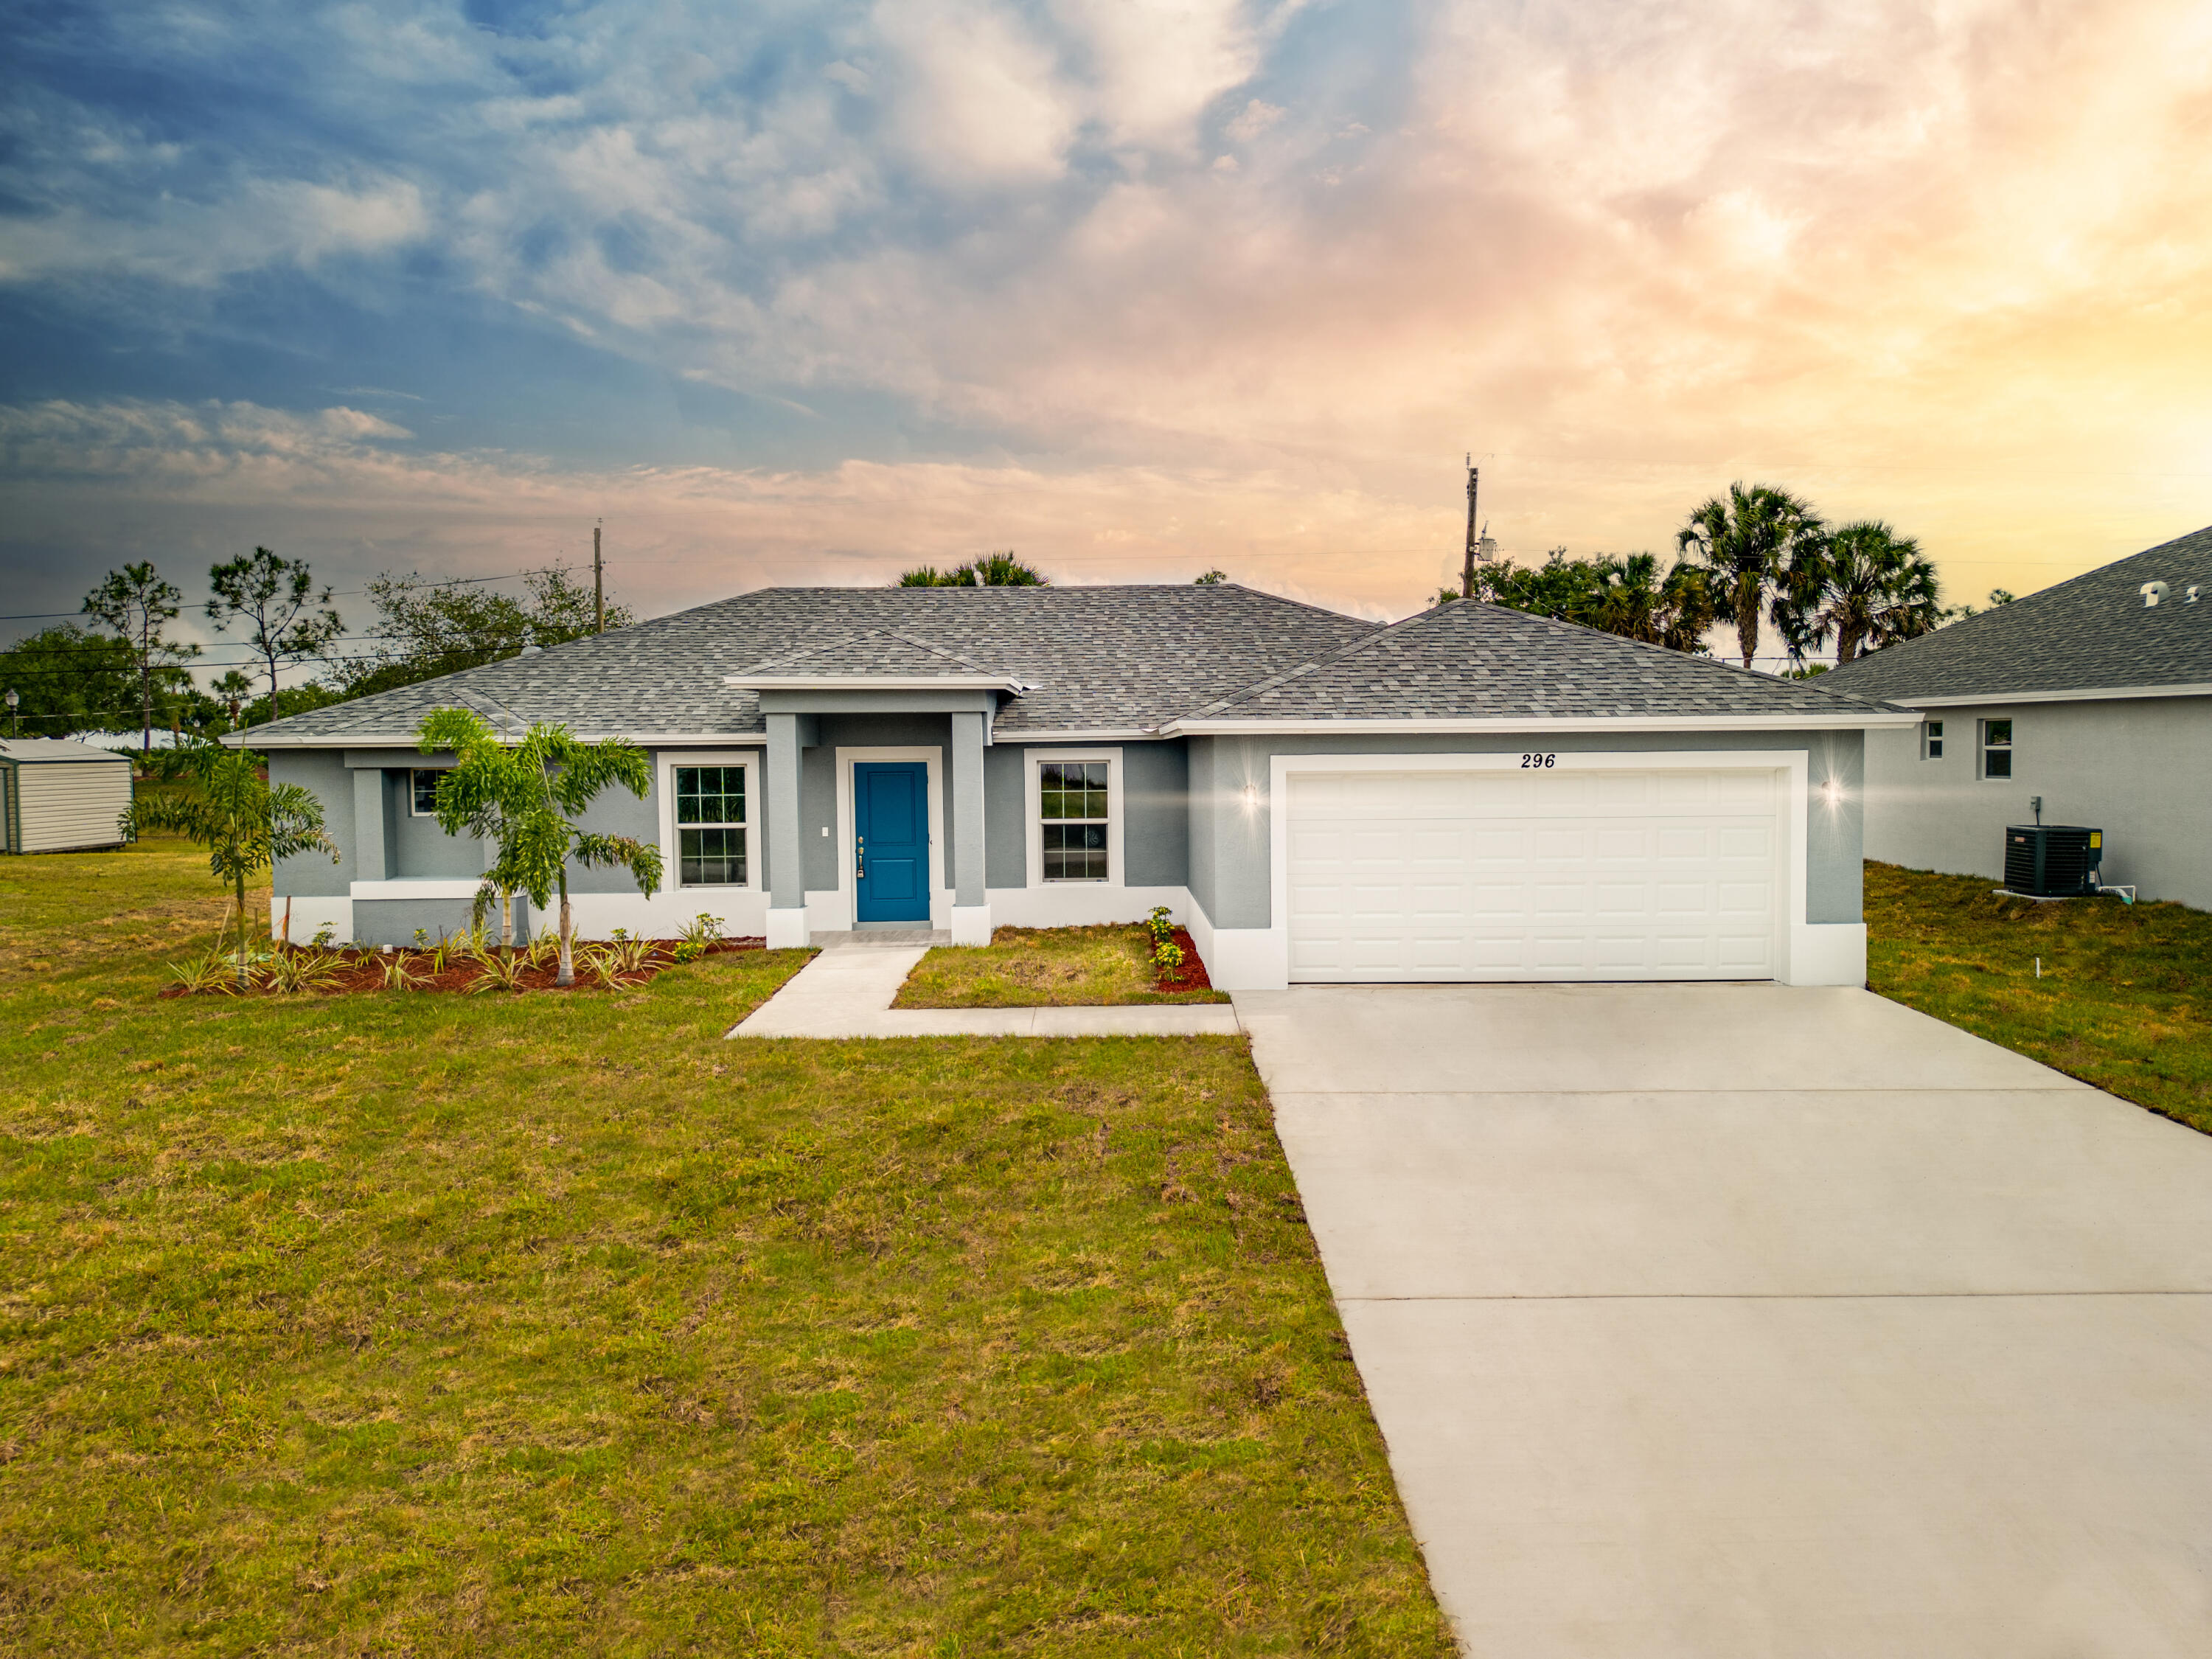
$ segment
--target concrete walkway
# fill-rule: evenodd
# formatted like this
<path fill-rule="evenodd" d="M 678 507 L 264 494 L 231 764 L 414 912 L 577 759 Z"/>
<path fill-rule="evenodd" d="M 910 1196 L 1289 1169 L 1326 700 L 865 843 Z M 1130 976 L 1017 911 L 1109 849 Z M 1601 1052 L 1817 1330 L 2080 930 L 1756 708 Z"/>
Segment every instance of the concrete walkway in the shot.
<path fill-rule="evenodd" d="M 725 1035 L 729 1037 L 885 1038 L 944 1036 L 1042 1036 L 1237 1035 L 1242 1029 L 1230 1005 L 1042 1007 L 998 1009 L 895 1010 L 890 1005 L 929 946 L 871 942 L 849 935 L 823 951 L 751 1015 Z"/>
<path fill-rule="evenodd" d="M 1471 1654 L 1526 1659 L 2068 1658 L 2212 1655 L 2212 1140 L 1865 992 L 1744 986 L 1312 988 L 1237 997 L 1431 1577 Z"/>

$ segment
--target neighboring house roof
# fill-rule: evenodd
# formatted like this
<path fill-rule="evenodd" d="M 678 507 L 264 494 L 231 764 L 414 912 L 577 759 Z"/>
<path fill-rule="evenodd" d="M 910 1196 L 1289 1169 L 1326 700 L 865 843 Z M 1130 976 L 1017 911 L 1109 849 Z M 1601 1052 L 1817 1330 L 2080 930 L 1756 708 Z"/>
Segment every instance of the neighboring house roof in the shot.
<path fill-rule="evenodd" d="M 25 763 L 130 763 L 130 757 L 114 750 L 68 739 L 35 738 L 0 738 L 0 759 Z"/>
<path fill-rule="evenodd" d="M 584 734 L 621 733 L 641 740 L 740 735 L 764 731 L 757 691 L 783 686 L 994 685 L 1018 691 L 994 717 L 999 737 L 1150 732 L 1273 721 L 1616 722 L 1800 726 L 1880 724 L 1906 718 L 1867 701 L 1482 604 L 1462 602 L 1388 628 L 1230 584 L 1054 588 L 769 589 L 251 729 L 253 745 L 380 745 L 409 741 L 428 709 L 456 704 L 474 707 L 508 733 L 534 721 L 562 721 Z"/>
<path fill-rule="evenodd" d="M 2099 693 L 2212 693 L 2212 526 L 1985 611 L 1920 638 L 1887 647 L 1823 676 L 1823 684 L 1860 696 L 1918 702 L 1935 700 L 1980 701 L 2017 696 L 2033 700 Z M 2169 585 L 2164 603 L 2147 608 L 2141 588 L 2154 580 Z M 2193 605 L 2185 598 L 2191 585 L 2202 590 Z"/>
<path fill-rule="evenodd" d="M 1822 680 L 1781 680 L 1720 662 L 1487 604 L 1461 601 L 1425 612 L 1318 659 L 1220 699 L 1175 724 L 1190 731 L 1283 722 L 1591 722 L 1835 724 L 1881 723 L 1887 711 L 1867 699 L 1831 695 Z"/>
<path fill-rule="evenodd" d="M 739 735 L 765 730 L 755 693 L 723 684 L 809 653 L 806 677 L 836 661 L 853 672 L 849 644 L 872 631 L 897 637 L 900 655 L 944 651 L 1021 681 L 1028 689 L 994 718 L 999 734 L 1148 730 L 1168 718 L 1375 631 L 1376 624 L 1231 584 L 1072 587 L 764 589 L 252 729 L 254 744 L 330 746 L 410 740 L 422 715 L 436 707 L 467 704 L 495 721 L 563 721 L 582 734 Z"/>

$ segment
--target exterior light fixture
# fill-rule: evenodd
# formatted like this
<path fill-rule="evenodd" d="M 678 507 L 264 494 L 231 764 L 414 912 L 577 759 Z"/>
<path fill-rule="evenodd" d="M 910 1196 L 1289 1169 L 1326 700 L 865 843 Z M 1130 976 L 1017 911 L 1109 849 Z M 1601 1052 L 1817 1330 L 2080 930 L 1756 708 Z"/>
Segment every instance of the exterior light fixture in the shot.
<path fill-rule="evenodd" d="M 1257 793 L 1255 785 L 1249 782 L 1243 786 L 1243 794 L 1244 806 L 1249 810 L 1255 808 L 1257 804 Z"/>
<path fill-rule="evenodd" d="M 1829 806 L 1833 807 L 1840 802 L 1841 787 L 1835 779 L 1830 778 L 1824 781 L 1821 787 L 1824 799 Z"/>

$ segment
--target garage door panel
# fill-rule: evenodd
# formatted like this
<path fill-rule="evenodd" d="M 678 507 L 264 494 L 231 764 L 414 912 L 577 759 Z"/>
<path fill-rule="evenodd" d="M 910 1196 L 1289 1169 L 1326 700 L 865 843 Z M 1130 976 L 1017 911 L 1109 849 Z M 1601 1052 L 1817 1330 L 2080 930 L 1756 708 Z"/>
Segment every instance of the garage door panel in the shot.
<path fill-rule="evenodd" d="M 1778 793 L 1769 772 L 1613 770 L 1293 775 L 1287 832 L 1291 977 L 1312 980 L 1771 977 L 1776 961 Z"/>

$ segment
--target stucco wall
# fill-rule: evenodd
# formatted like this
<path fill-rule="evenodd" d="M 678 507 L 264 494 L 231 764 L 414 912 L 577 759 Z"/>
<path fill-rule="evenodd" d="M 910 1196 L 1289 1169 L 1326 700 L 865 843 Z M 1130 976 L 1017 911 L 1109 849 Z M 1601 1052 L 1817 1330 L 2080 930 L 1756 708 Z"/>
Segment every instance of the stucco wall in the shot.
<path fill-rule="evenodd" d="M 1110 740 L 1095 744 L 1059 743 L 1030 745 L 1003 741 L 985 752 L 988 886 L 1001 890 L 1027 885 L 1029 770 L 1034 753 L 1066 753 L 1089 748 L 1118 749 L 1121 755 L 1124 883 L 1129 886 L 1182 886 L 1188 879 L 1189 820 L 1187 802 L 1187 745 L 1181 740 Z"/>
<path fill-rule="evenodd" d="M 1923 760 L 1917 730 L 1869 734 L 1866 855 L 1909 867 L 2002 878 L 2003 828 L 2033 821 L 2030 798 L 2043 796 L 2043 822 L 2095 827 L 2105 831 L 2103 875 L 2106 883 L 2136 885 L 2140 896 L 2212 909 L 2212 698 L 2191 697 L 1949 708 L 1926 711 L 1945 723 L 1945 753 L 1940 760 Z M 1991 717 L 2014 721 L 2013 776 L 2002 781 L 1979 777 L 1979 722 Z"/>
<path fill-rule="evenodd" d="M 1513 753 L 1535 747 L 1559 753 L 1661 753 L 1686 750 L 1802 750 L 1808 755 L 1808 921 L 1856 923 L 1863 918 L 1863 733 L 1851 732 L 1559 733 L 1542 737 L 1434 735 L 1194 738 L 1188 741 L 1188 885 L 1216 928 L 1261 928 L 1272 926 L 1270 879 L 1271 762 L 1274 755 Z M 1821 786 L 1832 778 L 1839 786 L 1836 803 L 1828 802 Z M 1256 799 L 1248 806 L 1243 791 L 1249 783 Z"/>
<path fill-rule="evenodd" d="M 313 853 L 280 860 L 274 873 L 273 890 L 279 896 L 345 896 L 352 881 L 362 878 L 357 864 L 353 787 L 342 750 L 274 750 L 268 760 L 270 784 L 295 784 L 315 795 L 322 808 L 327 833 L 340 851 L 340 862 L 334 866 L 326 854 Z"/>

